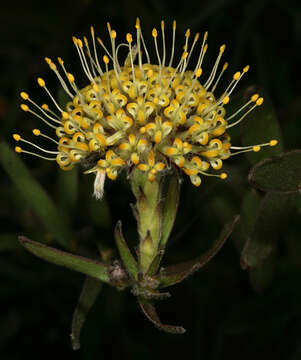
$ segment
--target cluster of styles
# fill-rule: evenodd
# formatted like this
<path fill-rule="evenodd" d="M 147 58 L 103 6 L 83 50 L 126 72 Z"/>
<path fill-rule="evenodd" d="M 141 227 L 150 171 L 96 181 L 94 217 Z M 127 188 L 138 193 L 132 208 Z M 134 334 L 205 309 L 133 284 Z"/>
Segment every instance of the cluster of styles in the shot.
<path fill-rule="evenodd" d="M 15 140 L 25 142 L 38 149 L 41 153 L 34 153 L 23 149 L 19 146 L 15 147 L 16 152 L 28 153 L 49 160 L 56 160 L 61 169 L 70 171 L 76 163 L 82 163 L 87 169 L 86 173 L 96 173 L 94 193 L 97 198 L 102 198 L 105 178 L 115 180 L 122 169 L 137 169 L 148 174 L 149 182 L 167 172 L 172 167 L 176 167 L 189 176 L 192 183 L 196 186 L 201 185 L 201 176 L 215 176 L 225 179 L 228 174 L 219 171 L 223 168 L 223 161 L 234 155 L 249 151 L 259 151 L 263 145 L 275 146 L 278 142 L 274 139 L 264 144 L 252 145 L 245 147 L 232 146 L 228 130 L 239 123 L 255 108 L 263 104 L 263 98 L 255 94 L 231 116 L 226 116 L 225 106 L 238 83 L 249 69 L 249 65 L 234 74 L 229 85 L 216 97 L 215 91 L 222 76 L 228 66 L 227 62 L 219 69 L 220 62 L 226 46 L 221 46 L 215 62 L 206 80 L 202 81 L 202 65 L 208 47 L 206 31 L 201 42 L 198 58 L 193 70 L 188 70 L 192 54 L 200 40 L 197 32 L 190 45 L 190 29 L 185 32 L 184 51 L 178 61 L 174 59 L 176 32 L 176 22 L 173 23 L 173 32 L 171 54 L 167 56 L 165 37 L 165 23 L 161 21 L 161 30 L 162 50 L 159 49 L 157 29 L 153 29 L 152 33 L 158 64 L 152 64 L 142 33 L 139 18 L 136 24 L 136 44 L 129 32 L 124 43 L 116 44 L 117 32 L 108 24 L 111 47 L 109 51 L 101 39 L 95 36 L 91 26 L 92 47 L 86 37 L 82 39 L 72 37 L 83 69 L 90 84 L 79 90 L 73 74 L 68 72 L 62 59 L 57 59 L 63 75 L 59 71 L 56 64 L 49 58 L 44 59 L 56 75 L 70 100 L 64 108 L 60 107 L 51 94 L 42 78 L 38 78 L 38 83 L 46 92 L 54 104 L 56 111 L 51 110 L 47 104 L 40 106 L 34 102 L 26 92 L 21 92 L 21 98 L 34 107 L 21 103 L 21 109 L 36 116 L 54 130 L 58 139 L 48 136 L 37 129 L 33 130 L 34 135 L 44 137 L 56 145 L 57 150 L 53 151 L 44 149 L 24 139 L 18 134 L 13 135 Z M 123 64 L 119 63 L 118 52 L 121 47 L 127 47 L 128 53 Z M 100 44 L 105 53 L 101 63 L 97 52 L 96 41 Z M 43 152 L 52 156 L 43 156 Z"/>

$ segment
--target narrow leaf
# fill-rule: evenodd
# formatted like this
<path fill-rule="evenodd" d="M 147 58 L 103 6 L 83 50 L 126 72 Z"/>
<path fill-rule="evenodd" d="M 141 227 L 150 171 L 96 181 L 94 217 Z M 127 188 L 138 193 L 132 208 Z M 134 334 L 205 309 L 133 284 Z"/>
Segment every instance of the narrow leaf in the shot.
<path fill-rule="evenodd" d="M 157 253 L 149 267 L 146 273 L 148 276 L 152 276 L 156 274 L 157 270 L 158 270 L 162 259 L 164 254 L 164 250 L 160 249 Z"/>
<path fill-rule="evenodd" d="M 72 231 L 64 218 L 63 214 L 59 213 L 53 202 L 39 184 L 33 177 L 25 166 L 21 159 L 10 149 L 6 143 L 2 142 L 0 145 L 0 163 L 6 171 L 14 184 L 26 200 L 43 222 L 47 230 L 53 234 L 60 245 L 65 248 L 69 248 L 73 237 Z"/>
<path fill-rule="evenodd" d="M 264 160 L 255 165 L 250 172 L 249 177 L 249 181 L 254 187 L 263 191 L 274 191 L 286 193 L 291 193 L 300 191 L 301 187 L 301 150 L 297 150 L 285 153 L 278 156 Z"/>
<path fill-rule="evenodd" d="M 71 337 L 72 345 L 73 350 L 77 350 L 80 349 L 80 334 L 88 313 L 91 308 L 95 302 L 102 288 L 103 283 L 88 276 L 87 276 L 84 283 L 79 299 L 78 303 L 73 316 Z"/>
<path fill-rule="evenodd" d="M 169 179 L 167 192 L 163 207 L 162 216 L 161 235 L 160 246 L 165 247 L 167 241 L 173 227 L 177 212 L 179 200 L 180 189 L 180 185 L 179 181 L 178 176 L 174 175 Z"/>
<path fill-rule="evenodd" d="M 253 267 L 260 265 L 266 257 L 267 258 L 275 246 L 279 237 L 281 230 L 285 225 L 294 196 L 286 194 L 270 192 L 265 195 L 260 204 L 260 206 L 257 212 L 256 218 L 253 229 L 243 249 L 241 257 L 241 264 L 242 268 Z"/>
<path fill-rule="evenodd" d="M 29 251 L 38 257 L 49 262 L 57 265 L 66 267 L 72 270 L 77 271 L 90 276 L 99 280 L 109 283 L 110 281 L 107 269 L 107 266 L 102 263 L 98 262 L 94 260 L 53 248 L 37 242 L 30 240 L 24 236 L 20 236 L 19 239 L 22 245 Z"/>
<path fill-rule="evenodd" d="M 222 247 L 225 242 L 231 234 L 233 230 L 239 219 L 239 216 L 237 215 L 232 222 L 225 225 L 218 238 L 210 249 L 202 255 L 192 260 L 180 264 L 169 266 L 163 269 L 158 276 L 159 281 L 160 279 L 160 288 L 167 287 L 173 285 L 182 281 L 190 275 L 208 263 L 218 252 Z"/>
<path fill-rule="evenodd" d="M 162 324 L 158 316 L 154 306 L 152 303 L 142 298 L 139 298 L 139 304 L 143 312 L 148 319 L 160 330 L 164 331 L 168 333 L 177 334 L 184 334 L 186 331 L 183 327 L 179 326 L 170 325 L 166 325 Z"/>
<path fill-rule="evenodd" d="M 121 225 L 122 227 L 121 221 L 118 221 L 115 228 L 115 239 L 119 252 L 121 258 L 123 262 L 125 267 L 132 279 L 137 280 L 138 278 L 138 271 L 139 271 L 137 263 L 131 252 L 128 247 L 122 233 L 122 230 Z"/>

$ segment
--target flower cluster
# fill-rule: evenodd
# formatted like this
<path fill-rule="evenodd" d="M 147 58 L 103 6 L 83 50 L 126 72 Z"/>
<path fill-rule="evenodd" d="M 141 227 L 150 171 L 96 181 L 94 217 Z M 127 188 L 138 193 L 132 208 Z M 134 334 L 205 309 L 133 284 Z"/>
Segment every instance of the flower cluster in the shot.
<path fill-rule="evenodd" d="M 85 36 L 83 39 L 73 37 L 73 41 L 89 84 L 84 89 L 79 89 L 72 74 L 68 72 L 62 59 L 58 58 L 59 71 L 57 65 L 49 58 L 44 59 L 56 75 L 70 100 L 62 109 L 51 94 L 42 78 L 38 78 L 38 83 L 47 93 L 57 110 L 52 111 L 46 103 L 40 106 L 33 101 L 26 92 L 21 92 L 21 98 L 30 104 L 22 103 L 21 109 L 33 114 L 55 130 L 58 140 L 42 133 L 38 128 L 33 130 L 34 135 L 47 138 L 58 147 L 56 151 L 46 150 L 24 139 L 18 134 L 13 135 L 15 140 L 25 142 L 43 152 L 54 156 L 48 157 L 24 150 L 19 146 L 15 147 L 16 152 L 23 152 L 38 156 L 48 160 L 55 160 L 63 170 L 70 170 L 77 163 L 81 163 L 88 167 L 87 173 L 96 172 L 94 193 L 98 198 L 102 196 L 105 177 L 115 180 L 122 169 L 135 167 L 147 174 L 150 182 L 173 166 L 180 169 L 189 176 L 192 183 L 196 186 L 200 185 L 202 175 L 219 177 L 224 180 L 228 174 L 221 172 L 223 161 L 236 154 L 249 151 L 259 151 L 261 146 L 278 144 L 275 139 L 264 144 L 241 147 L 232 146 L 228 129 L 240 123 L 249 112 L 263 103 L 263 99 L 256 94 L 232 115 L 227 118 L 225 107 L 239 81 L 249 69 L 249 65 L 234 74 L 230 83 L 219 96 L 215 96 L 215 89 L 228 66 L 227 62 L 220 66 L 220 62 L 226 46 L 221 46 L 215 62 L 206 81 L 201 81 L 203 60 L 207 50 L 207 31 L 200 43 L 198 59 L 193 70 L 188 70 L 191 56 L 199 41 L 199 33 L 196 33 L 190 45 L 190 29 L 185 32 L 184 51 L 178 61 L 174 60 L 176 32 L 176 22 L 173 23 L 173 33 L 171 55 L 167 56 L 165 40 L 165 23 L 161 21 L 161 47 L 158 43 L 158 31 L 154 28 L 152 32 L 157 60 L 157 64 L 152 64 L 142 33 L 139 19 L 137 19 L 135 45 L 132 35 L 128 33 L 125 42 L 117 45 L 116 40 L 117 35 L 108 22 L 108 29 L 111 45 L 111 51 L 107 48 L 101 39 L 95 36 L 91 26 L 92 47 Z M 122 66 L 117 55 L 120 47 L 126 47 L 129 51 Z M 102 47 L 105 53 L 101 62 L 97 52 L 96 42 Z"/>

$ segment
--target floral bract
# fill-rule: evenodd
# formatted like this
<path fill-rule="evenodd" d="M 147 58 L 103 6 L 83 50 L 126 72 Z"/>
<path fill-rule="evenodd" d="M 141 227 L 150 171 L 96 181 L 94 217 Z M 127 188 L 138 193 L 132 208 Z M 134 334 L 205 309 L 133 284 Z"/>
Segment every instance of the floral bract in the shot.
<path fill-rule="evenodd" d="M 198 32 L 190 42 L 190 29 L 185 32 L 184 51 L 178 61 L 174 59 L 176 32 L 176 22 L 173 23 L 173 32 L 171 54 L 167 55 L 165 40 L 165 23 L 161 22 L 160 45 L 157 30 L 153 29 L 152 33 L 157 60 L 157 64 L 152 63 L 143 37 L 139 19 L 137 19 L 135 45 L 131 34 L 126 34 L 126 42 L 116 45 L 117 32 L 107 23 L 112 50 L 108 50 L 101 39 L 95 37 L 93 27 L 91 27 L 92 44 L 89 45 L 87 38 L 80 39 L 72 37 L 83 68 L 89 83 L 85 88 L 79 89 L 72 74 L 68 72 L 62 59 L 57 58 L 61 71 L 51 59 L 45 58 L 50 69 L 54 71 L 70 100 L 64 108 L 60 107 L 51 94 L 42 78 L 38 78 L 38 84 L 45 90 L 55 106 L 56 111 L 51 110 L 47 104 L 40 106 L 33 101 L 26 92 L 21 92 L 21 97 L 32 105 L 21 104 L 22 110 L 32 113 L 51 127 L 56 132 L 57 140 L 43 133 L 38 129 L 33 130 L 34 135 L 45 137 L 58 147 L 53 151 L 46 150 L 24 139 L 19 134 L 14 134 L 14 140 L 28 143 L 43 153 L 52 154 L 50 158 L 23 149 L 19 146 L 15 147 L 16 152 L 23 152 L 38 156 L 48 160 L 55 160 L 63 170 L 70 170 L 78 162 L 88 167 L 87 173 L 96 172 L 94 193 L 97 198 L 102 197 L 105 178 L 115 179 L 124 168 L 132 169 L 136 167 L 142 172 L 147 173 L 149 181 L 153 181 L 171 167 L 175 166 L 189 176 L 192 183 L 196 186 L 200 186 L 202 175 L 219 177 L 224 180 L 228 175 L 222 171 L 223 161 L 236 154 L 249 151 L 259 151 L 261 146 L 278 144 L 275 139 L 264 144 L 236 147 L 231 145 L 231 139 L 228 130 L 242 121 L 249 112 L 264 102 L 258 94 L 254 94 L 247 103 L 230 116 L 226 116 L 225 106 L 238 83 L 250 67 L 246 65 L 241 72 L 236 72 L 227 88 L 216 94 L 216 89 L 221 78 L 228 66 L 227 62 L 220 66 L 220 62 L 226 46 L 221 46 L 211 71 L 203 81 L 202 65 L 207 49 L 207 31 L 200 42 Z M 126 47 L 129 53 L 122 65 L 118 55 L 120 47 Z M 199 45 L 197 61 L 189 71 L 191 55 Z M 98 55 L 96 42 L 102 47 L 105 54 L 101 61 Z"/>

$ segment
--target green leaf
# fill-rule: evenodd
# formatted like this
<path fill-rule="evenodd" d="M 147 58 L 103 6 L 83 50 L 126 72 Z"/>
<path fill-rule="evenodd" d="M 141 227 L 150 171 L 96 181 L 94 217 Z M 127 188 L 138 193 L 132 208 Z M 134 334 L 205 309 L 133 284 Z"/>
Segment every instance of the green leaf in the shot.
<path fill-rule="evenodd" d="M 138 273 L 139 271 L 137 263 L 131 252 L 128 247 L 122 233 L 122 226 L 121 221 L 118 221 L 115 228 L 115 239 L 119 252 L 120 255 L 125 267 L 132 279 L 137 280 L 138 278 Z"/>
<path fill-rule="evenodd" d="M 233 221 L 225 225 L 218 238 L 210 249 L 202 255 L 192 260 L 180 264 L 169 266 L 163 269 L 157 277 L 160 282 L 160 288 L 167 287 L 173 285 L 182 281 L 205 265 L 216 255 L 232 232 L 239 219 L 239 215 L 236 215 Z"/>
<path fill-rule="evenodd" d="M 174 224 L 177 212 L 179 200 L 180 188 L 179 177 L 175 174 L 168 179 L 167 178 L 168 186 L 166 197 L 164 201 L 163 209 L 162 214 L 161 236 L 160 243 L 160 247 L 165 247 L 166 243 L 168 239 Z"/>
<path fill-rule="evenodd" d="M 252 164 L 256 164 L 259 161 L 267 157 L 280 154 L 283 150 L 283 141 L 275 110 L 268 96 L 262 92 L 259 94 L 264 98 L 264 102 L 262 106 L 256 108 L 243 120 L 242 127 L 242 145 L 246 146 L 267 143 L 271 140 L 274 139 L 278 140 L 278 145 L 275 147 L 263 147 L 260 152 L 251 152 L 245 153 L 248 159 Z M 254 92 L 247 91 L 246 96 L 247 101 L 250 97 Z"/>
<path fill-rule="evenodd" d="M 263 191 L 273 191 L 287 193 L 293 193 L 301 190 L 301 150 L 296 150 L 294 151 L 288 152 L 262 161 L 255 165 L 249 173 L 249 181 L 254 187 Z"/>
<path fill-rule="evenodd" d="M 69 249 L 73 236 L 72 232 L 64 216 L 60 213 L 46 193 L 36 180 L 35 180 L 19 157 L 12 151 L 6 143 L 2 142 L 0 145 L 0 154 L 1 152 L 0 162 L 10 177 L 13 183 L 43 222 L 47 230 L 53 234 L 60 245 Z"/>
<path fill-rule="evenodd" d="M 140 297 L 139 300 L 139 304 L 143 312 L 148 319 L 160 330 L 164 331 L 168 333 L 177 334 L 183 334 L 187 331 L 182 327 L 180 326 L 168 325 L 162 324 L 158 316 L 155 308 L 153 304 L 149 301 Z"/>
<path fill-rule="evenodd" d="M 259 266 L 269 255 L 274 248 L 279 237 L 282 227 L 284 227 L 292 204 L 293 196 L 288 194 L 270 192 L 265 195 L 261 202 L 256 216 L 256 220 L 252 231 L 248 238 L 241 255 L 241 265 L 243 268 Z"/>
<path fill-rule="evenodd" d="M 102 288 L 103 283 L 88 276 L 85 280 L 79 299 L 78 303 L 73 316 L 71 337 L 72 345 L 73 350 L 77 350 L 80 349 L 80 334 L 88 313 L 91 308 L 95 302 Z"/>
<path fill-rule="evenodd" d="M 162 249 L 160 250 L 159 250 L 151 263 L 146 273 L 148 276 L 152 276 L 156 274 L 157 270 L 158 270 L 162 259 L 164 254 L 164 250 Z"/>
<path fill-rule="evenodd" d="M 34 241 L 30 240 L 24 236 L 20 236 L 19 239 L 22 245 L 29 251 L 38 257 L 49 262 L 57 265 L 66 267 L 72 270 L 77 271 L 107 283 L 111 282 L 110 281 L 109 275 L 107 270 L 107 266 L 97 261 L 77 255 L 72 254 L 61 250 L 56 249 Z"/>

